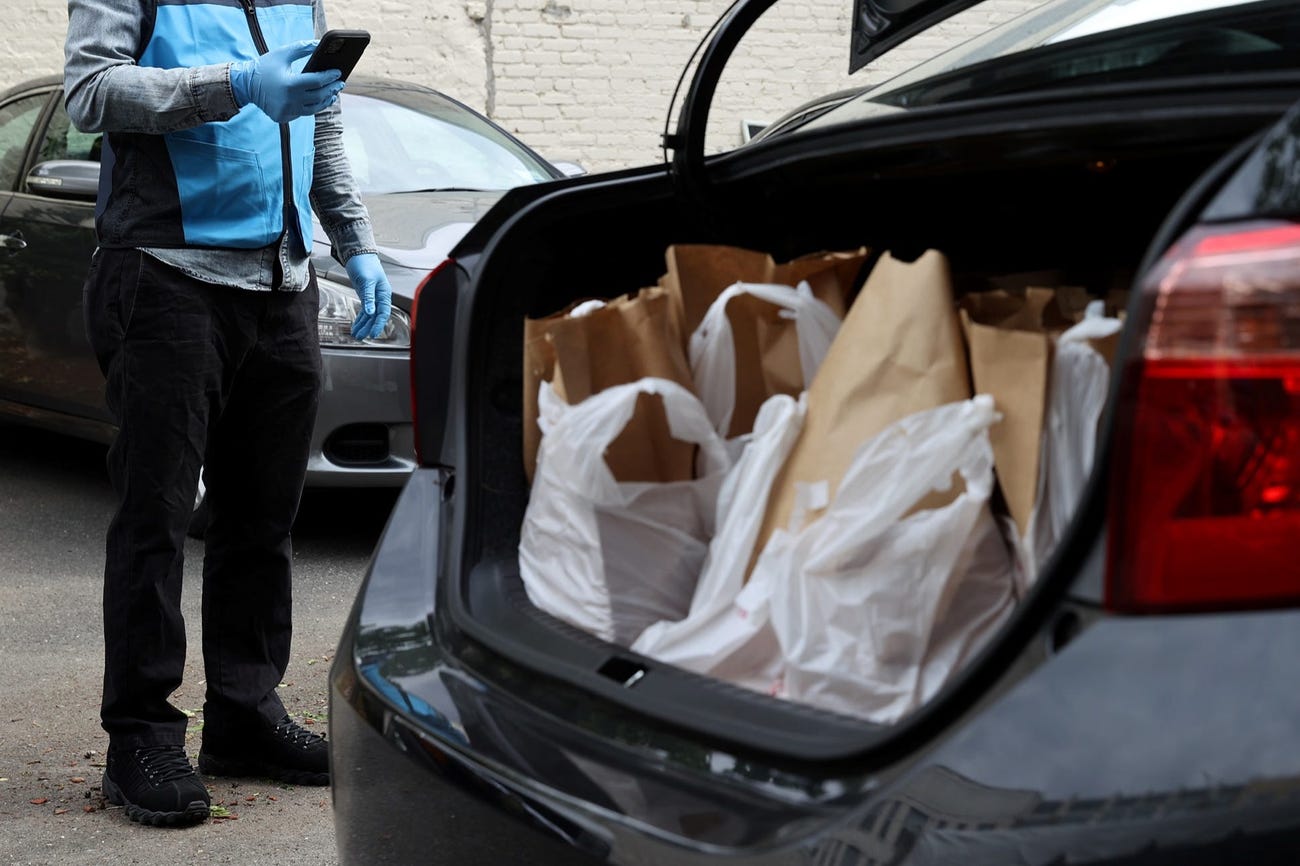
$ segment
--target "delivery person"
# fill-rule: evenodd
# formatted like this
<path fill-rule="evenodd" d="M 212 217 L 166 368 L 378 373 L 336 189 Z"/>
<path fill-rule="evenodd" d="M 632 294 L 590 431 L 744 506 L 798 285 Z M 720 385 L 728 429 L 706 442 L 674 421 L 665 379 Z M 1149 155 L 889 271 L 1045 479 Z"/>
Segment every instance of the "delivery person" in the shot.
<path fill-rule="evenodd" d="M 188 718 L 168 701 L 182 679 L 186 647 L 181 605 L 183 543 L 202 466 L 211 509 L 202 587 L 202 648 L 206 680 L 200 771 L 208 775 L 253 775 L 303 784 L 328 784 L 326 742 L 291 720 L 275 691 L 287 667 L 291 630 L 291 527 L 298 507 L 320 387 L 317 286 L 309 262 L 312 205 L 363 302 L 352 336 L 379 336 L 390 313 L 391 289 L 379 263 L 369 221 L 341 147 L 338 72 L 298 73 L 326 25 L 319 0 L 70 0 L 65 72 L 67 112 L 77 129 L 105 133 L 96 221 L 98 241 L 84 289 L 88 336 L 107 380 L 106 400 L 119 429 L 107 461 L 119 504 L 107 534 L 104 600 L 105 672 L 100 720 L 110 737 L 103 791 L 134 820 L 155 825 L 193 824 L 209 814 L 209 796 L 182 749 Z"/>

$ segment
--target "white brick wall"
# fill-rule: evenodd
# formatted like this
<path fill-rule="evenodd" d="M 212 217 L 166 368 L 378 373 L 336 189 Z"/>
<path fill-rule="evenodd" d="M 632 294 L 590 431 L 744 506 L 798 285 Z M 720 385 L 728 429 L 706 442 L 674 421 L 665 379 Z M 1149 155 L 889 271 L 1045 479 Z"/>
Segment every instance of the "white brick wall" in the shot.
<path fill-rule="evenodd" d="M 416 81 L 437 88 L 484 112 L 549 158 L 576 160 L 591 170 L 613 169 L 660 160 L 659 144 L 675 81 L 703 34 L 729 4 L 724 0 L 419 0 L 326 0 L 330 26 L 368 29 L 374 38 L 358 72 Z M 740 45 L 718 88 L 707 141 L 711 152 L 738 144 L 741 120 L 770 121 L 809 98 L 844 87 L 880 80 L 1045 0 L 988 0 L 884 57 L 850 79 L 847 75 L 851 0 L 785 0 L 771 9 Z M 21 24 L 0 46 L 0 88 L 61 68 L 67 6 L 58 0 L 4 0 Z"/>
<path fill-rule="evenodd" d="M 3 0 L 0 6 L 10 23 L 9 35 L 0 41 L 0 91 L 26 79 L 42 75 L 61 72 L 63 60 L 63 42 L 66 31 L 67 10 L 66 3 L 55 0 Z"/>

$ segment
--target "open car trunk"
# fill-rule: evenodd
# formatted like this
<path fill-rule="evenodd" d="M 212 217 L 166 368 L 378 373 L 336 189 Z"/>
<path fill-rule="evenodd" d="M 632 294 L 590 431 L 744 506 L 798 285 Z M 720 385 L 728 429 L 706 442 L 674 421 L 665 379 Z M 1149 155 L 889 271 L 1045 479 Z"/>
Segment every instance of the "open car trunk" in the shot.
<path fill-rule="evenodd" d="M 809 252 L 867 247 L 908 261 L 933 248 L 948 256 L 957 289 L 984 286 L 983 277 L 1034 271 L 1058 272 L 1063 285 L 1085 286 L 1096 295 L 1127 288 L 1172 208 L 1210 166 L 1285 110 L 1294 91 L 1279 87 L 1275 94 L 1255 83 L 1250 91 L 1187 90 L 1112 99 L 1086 97 L 927 113 L 767 143 L 709 161 L 708 182 L 691 189 L 665 171 L 631 172 L 569 191 L 560 188 L 538 206 L 525 206 L 497 237 L 470 301 L 471 326 L 464 378 L 466 413 L 458 432 L 456 463 L 470 486 L 457 490 L 459 547 L 452 547 L 448 604 L 456 625 L 473 639 L 512 661 L 702 737 L 736 743 L 785 759 L 818 760 L 868 755 L 909 723 L 884 727 L 759 694 L 645 658 L 570 627 L 532 606 L 523 588 L 518 562 L 520 531 L 530 494 L 521 458 L 523 319 L 551 314 L 582 298 L 610 298 L 656 284 L 669 244 L 724 244 L 766 252 L 780 262 Z M 1013 652 L 990 652 L 1002 640 L 1028 641 L 1064 594 L 1097 575 L 1103 555 L 1053 558 L 1004 630 L 958 677 L 966 697 L 988 690 L 1005 672 Z M 1097 520 L 1074 529 L 1073 549 L 1096 553 L 1104 547 L 1104 528 Z M 957 690 L 952 682 L 924 710 L 931 719 Z"/>

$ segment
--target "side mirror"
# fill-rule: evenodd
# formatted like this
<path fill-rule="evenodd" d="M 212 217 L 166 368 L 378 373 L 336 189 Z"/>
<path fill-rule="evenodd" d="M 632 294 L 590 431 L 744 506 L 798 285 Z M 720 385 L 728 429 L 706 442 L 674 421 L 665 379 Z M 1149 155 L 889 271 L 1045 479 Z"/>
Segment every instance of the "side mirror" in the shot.
<path fill-rule="evenodd" d="M 94 200 L 98 193 L 100 166 L 99 162 L 84 160 L 51 160 L 37 164 L 26 177 L 26 188 L 32 193 L 62 198 L 75 199 Z"/>
<path fill-rule="evenodd" d="M 552 165 L 559 170 L 566 177 L 576 177 L 586 175 L 587 171 L 584 167 L 574 162 L 566 161 L 552 162 Z"/>

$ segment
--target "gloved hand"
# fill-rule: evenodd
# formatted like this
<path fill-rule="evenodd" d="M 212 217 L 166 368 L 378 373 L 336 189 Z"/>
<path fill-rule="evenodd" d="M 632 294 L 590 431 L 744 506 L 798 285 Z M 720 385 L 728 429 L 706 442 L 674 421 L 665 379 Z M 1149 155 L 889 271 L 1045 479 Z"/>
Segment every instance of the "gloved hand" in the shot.
<path fill-rule="evenodd" d="M 295 72 L 291 64 L 310 55 L 317 43 L 313 41 L 301 41 L 278 48 L 251 60 L 231 63 L 229 75 L 232 92 L 241 107 L 251 102 L 277 123 L 284 123 L 299 117 L 315 114 L 333 103 L 344 86 L 339 70 L 333 69 L 310 73 Z"/>
<path fill-rule="evenodd" d="M 345 266 L 354 289 L 362 302 L 362 309 L 352 325 L 351 334 L 356 340 L 375 339 L 382 335 L 391 313 L 392 289 L 380 263 L 379 257 L 373 253 L 361 253 L 348 258 Z"/>

